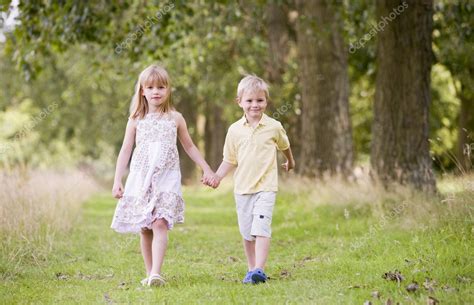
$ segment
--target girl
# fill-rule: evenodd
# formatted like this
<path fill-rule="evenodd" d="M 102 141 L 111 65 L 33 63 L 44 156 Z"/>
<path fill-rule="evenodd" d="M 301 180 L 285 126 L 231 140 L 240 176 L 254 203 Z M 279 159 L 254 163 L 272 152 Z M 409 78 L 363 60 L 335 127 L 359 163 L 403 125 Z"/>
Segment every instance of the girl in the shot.
<path fill-rule="evenodd" d="M 171 106 L 171 84 L 167 71 L 163 68 L 153 64 L 140 73 L 132 101 L 131 112 L 126 129 L 123 143 L 118 157 L 112 194 L 118 201 L 111 227 L 119 233 L 140 233 L 141 238 L 141 249 L 146 269 L 147 277 L 141 281 L 142 285 L 155 286 L 163 285 L 165 281 L 161 275 L 161 270 L 168 240 L 168 230 L 172 230 L 174 223 L 184 223 L 184 203 L 181 192 L 181 178 L 176 138 L 178 137 L 185 151 L 190 157 L 203 171 L 202 181 L 214 181 L 214 174 L 194 144 L 187 130 L 187 126 L 183 116 Z M 122 179 L 132 152 L 134 142 L 136 146 L 133 154 L 125 189 L 122 185 Z"/>

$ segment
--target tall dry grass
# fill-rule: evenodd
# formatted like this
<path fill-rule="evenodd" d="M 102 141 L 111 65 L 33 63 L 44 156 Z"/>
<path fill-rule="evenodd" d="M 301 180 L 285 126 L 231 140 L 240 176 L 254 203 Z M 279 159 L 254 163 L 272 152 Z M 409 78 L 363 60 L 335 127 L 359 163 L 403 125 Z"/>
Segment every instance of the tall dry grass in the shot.
<path fill-rule="evenodd" d="M 469 219 L 474 222 L 474 173 L 458 175 L 443 175 L 437 178 L 438 194 L 427 195 L 402 186 L 393 186 L 388 189 L 370 179 L 368 169 L 359 167 L 355 172 L 353 179 L 349 181 L 340 177 L 327 177 L 319 179 L 302 178 L 295 175 L 283 175 L 280 184 L 280 191 L 290 192 L 298 202 L 304 202 L 308 207 L 320 205 L 328 205 L 348 207 L 355 209 L 369 209 L 376 218 L 392 219 L 391 224 L 407 228 L 411 228 L 419 226 L 435 225 L 441 221 L 450 221 L 458 219 Z"/>
<path fill-rule="evenodd" d="M 92 194 L 99 189 L 97 184 L 91 176 L 76 170 L 63 171 L 41 170 L 24 171 L 14 170 L 6 172 L 0 172 L 0 236 L 2 240 L 2 256 L 7 256 L 12 260 L 17 259 L 19 255 L 35 253 L 39 246 L 44 250 L 51 249 L 56 233 L 69 230 L 77 220 L 80 213 L 81 204 Z"/>

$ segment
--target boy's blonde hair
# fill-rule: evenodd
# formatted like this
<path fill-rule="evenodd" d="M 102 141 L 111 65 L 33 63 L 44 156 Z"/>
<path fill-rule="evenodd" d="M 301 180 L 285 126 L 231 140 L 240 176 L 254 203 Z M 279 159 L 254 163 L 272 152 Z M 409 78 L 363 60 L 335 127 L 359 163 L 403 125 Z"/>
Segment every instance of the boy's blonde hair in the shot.
<path fill-rule="evenodd" d="M 270 99 L 269 94 L 269 85 L 262 79 L 254 75 L 247 75 L 239 82 L 237 90 L 237 102 L 240 102 L 243 95 L 246 92 L 262 91 L 265 92 L 266 99 L 268 100 Z"/>
<path fill-rule="evenodd" d="M 148 103 L 143 95 L 143 88 L 149 85 L 159 86 L 163 86 L 167 88 L 167 94 L 164 102 L 160 106 L 160 111 L 165 113 L 173 109 L 171 102 L 171 82 L 169 76 L 167 72 L 163 67 L 156 65 L 150 65 L 140 73 L 136 84 L 134 96 L 133 96 L 130 109 L 130 117 L 134 119 L 138 118 L 142 119 L 148 112 Z"/>

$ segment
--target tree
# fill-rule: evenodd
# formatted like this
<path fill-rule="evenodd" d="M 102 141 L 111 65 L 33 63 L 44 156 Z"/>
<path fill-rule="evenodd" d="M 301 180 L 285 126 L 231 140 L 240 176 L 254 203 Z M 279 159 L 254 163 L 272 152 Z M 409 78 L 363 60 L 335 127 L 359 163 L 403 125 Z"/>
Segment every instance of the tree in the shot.
<path fill-rule="evenodd" d="M 347 59 L 348 48 L 344 44 L 342 33 L 342 26 L 341 13 L 342 3 L 330 1 L 305 1 L 301 0 L 296 2 L 298 12 L 297 31 L 298 61 L 300 72 L 300 80 L 302 96 L 302 113 L 301 154 L 299 163 L 305 165 L 300 167 L 300 173 L 306 176 L 317 176 L 327 172 L 333 174 L 350 172 L 353 162 L 353 147 L 348 98 L 349 94 L 349 87 Z"/>
<path fill-rule="evenodd" d="M 289 28 L 287 15 L 288 13 L 288 8 L 273 1 L 269 1 L 265 6 L 265 17 L 268 43 L 269 59 L 267 67 L 268 77 L 269 82 L 272 83 L 282 84 L 283 81 L 282 76 L 286 68 L 286 57 L 288 56 L 289 48 Z"/>
<path fill-rule="evenodd" d="M 385 27 L 379 31 L 377 38 L 377 68 L 374 119 L 372 130 L 373 138 L 371 150 L 371 165 L 374 176 L 386 186 L 394 182 L 410 186 L 416 189 L 431 192 L 435 191 L 435 183 L 429 151 L 428 132 L 428 119 L 430 99 L 430 73 L 433 57 L 431 45 L 433 6 L 432 1 L 407 1 L 402 4 L 396 0 L 377 1 L 377 16 L 385 23 Z"/>

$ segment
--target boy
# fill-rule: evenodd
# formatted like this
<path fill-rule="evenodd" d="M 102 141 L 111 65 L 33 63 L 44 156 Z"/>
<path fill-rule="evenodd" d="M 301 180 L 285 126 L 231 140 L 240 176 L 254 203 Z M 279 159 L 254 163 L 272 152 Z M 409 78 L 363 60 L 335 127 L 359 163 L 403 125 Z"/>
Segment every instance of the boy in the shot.
<path fill-rule="evenodd" d="M 277 157 L 277 149 L 283 152 L 287 160 L 282 166 L 287 171 L 293 169 L 295 165 L 288 138 L 280 122 L 273 119 L 264 114 L 269 97 L 268 86 L 261 78 L 254 76 L 246 76 L 240 81 L 237 91 L 237 102 L 244 112 L 244 116 L 229 127 L 224 146 L 223 161 L 217 171 L 215 179 L 204 182 L 215 188 L 220 182 L 232 169 L 236 168 L 234 175 L 235 186 L 234 191 L 240 232 L 243 238 L 243 243 L 248 265 L 248 271 L 243 280 L 243 284 L 264 282 L 268 279 L 263 270 L 267 259 L 270 243 L 272 213 L 278 188 Z"/>

